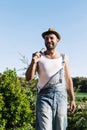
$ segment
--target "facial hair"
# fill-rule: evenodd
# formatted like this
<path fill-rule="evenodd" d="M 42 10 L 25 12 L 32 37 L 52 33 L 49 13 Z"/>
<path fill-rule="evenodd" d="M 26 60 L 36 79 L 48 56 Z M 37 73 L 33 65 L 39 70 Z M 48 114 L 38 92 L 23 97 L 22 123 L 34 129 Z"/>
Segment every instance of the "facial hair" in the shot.
<path fill-rule="evenodd" d="M 55 44 L 49 44 L 51 43 L 47 44 L 45 42 L 45 45 L 47 50 L 52 50 L 56 48 Z"/>

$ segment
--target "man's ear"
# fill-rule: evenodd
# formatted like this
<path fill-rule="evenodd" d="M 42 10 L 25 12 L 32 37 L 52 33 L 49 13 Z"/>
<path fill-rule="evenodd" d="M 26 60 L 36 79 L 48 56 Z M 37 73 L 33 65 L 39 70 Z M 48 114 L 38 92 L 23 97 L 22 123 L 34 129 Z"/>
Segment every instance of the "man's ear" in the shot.
<path fill-rule="evenodd" d="M 57 42 L 59 42 L 61 40 L 57 38 Z"/>

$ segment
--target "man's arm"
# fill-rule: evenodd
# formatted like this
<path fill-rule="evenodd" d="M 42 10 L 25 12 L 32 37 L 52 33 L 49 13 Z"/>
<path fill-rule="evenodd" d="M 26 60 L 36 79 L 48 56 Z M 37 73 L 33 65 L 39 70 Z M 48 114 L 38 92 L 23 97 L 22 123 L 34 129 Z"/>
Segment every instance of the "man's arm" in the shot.
<path fill-rule="evenodd" d="M 36 71 L 37 65 L 37 63 L 34 63 L 32 60 L 31 63 L 28 68 L 25 74 L 27 82 L 28 81 L 29 81 L 33 79 Z"/>
<path fill-rule="evenodd" d="M 28 81 L 29 81 L 33 79 L 37 69 L 37 64 L 41 56 L 42 55 L 38 52 L 37 52 L 32 55 L 32 59 L 31 63 L 28 68 L 25 74 L 27 82 Z"/>
<path fill-rule="evenodd" d="M 65 75 L 66 83 L 67 91 L 69 95 L 71 103 L 70 101 L 70 111 L 73 111 L 75 108 L 75 98 L 73 84 L 72 79 L 70 73 L 69 65 L 69 61 L 67 57 L 65 59 Z"/>

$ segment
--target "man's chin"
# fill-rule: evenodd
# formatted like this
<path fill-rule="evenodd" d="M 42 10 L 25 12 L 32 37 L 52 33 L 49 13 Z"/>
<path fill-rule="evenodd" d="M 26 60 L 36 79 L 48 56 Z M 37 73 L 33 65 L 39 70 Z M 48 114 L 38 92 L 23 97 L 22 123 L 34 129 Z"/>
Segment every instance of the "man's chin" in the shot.
<path fill-rule="evenodd" d="M 55 48 L 47 48 L 47 50 L 51 51 L 52 50 Z"/>

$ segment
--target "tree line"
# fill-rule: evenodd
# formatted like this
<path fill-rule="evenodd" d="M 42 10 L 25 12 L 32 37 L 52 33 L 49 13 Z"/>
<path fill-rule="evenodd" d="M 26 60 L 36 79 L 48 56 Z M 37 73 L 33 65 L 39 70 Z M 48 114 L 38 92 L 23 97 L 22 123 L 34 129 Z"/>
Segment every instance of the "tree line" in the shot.
<path fill-rule="evenodd" d="M 83 93 L 87 92 L 87 78 L 85 77 L 76 77 L 71 79 L 73 79 L 73 82 L 75 90 L 76 90 L 80 92 L 85 92 Z"/>

